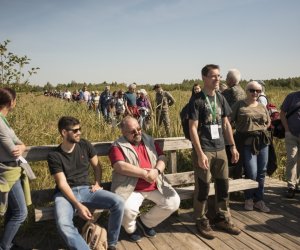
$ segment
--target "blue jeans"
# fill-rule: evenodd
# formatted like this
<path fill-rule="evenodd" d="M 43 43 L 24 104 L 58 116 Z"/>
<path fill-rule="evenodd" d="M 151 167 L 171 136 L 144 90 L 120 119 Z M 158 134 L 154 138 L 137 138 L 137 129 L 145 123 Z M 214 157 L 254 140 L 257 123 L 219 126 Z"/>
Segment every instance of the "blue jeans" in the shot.
<path fill-rule="evenodd" d="M 245 193 L 245 199 L 252 199 L 256 202 L 262 200 L 263 200 L 264 188 L 265 175 L 267 167 L 269 146 L 267 145 L 261 145 L 261 149 L 259 151 L 258 155 L 253 155 L 251 152 L 251 146 L 244 146 L 244 163 L 245 177 L 248 179 L 256 180 L 258 183 L 258 188 L 254 189 L 245 190 L 244 195 Z"/>
<path fill-rule="evenodd" d="M 28 213 L 24 195 L 20 179 L 13 186 L 9 192 L 8 195 L 8 208 L 5 215 L 4 229 L 4 233 L 3 233 L 0 245 L 0 249 L 7 250 L 5 249 L 10 249 L 12 246 L 12 241 L 14 238 L 16 234 L 22 223 L 26 218 Z"/>
<path fill-rule="evenodd" d="M 115 194 L 111 192 L 104 190 L 99 190 L 95 192 L 91 192 L 89 186 L 79 186 L 72 188 L 73 193 L 78 201 L 90 208 L 101 209 L 109 209 L 110 213 L 108 224 L 108 245 L 116 245 L 118 241 L 124 210 L 124 202 L 122 198 Z M 75 249 L 82 250 L 89 249 L 85 241 L 81 236 L 76 228 L 73 223 L 73 219 L 75 211 L 74 206 L 65 198 L 61 192 L 58 192 L 55 196 L 55 215 L 57 227 L 60 234 L 70 249 Z"/>

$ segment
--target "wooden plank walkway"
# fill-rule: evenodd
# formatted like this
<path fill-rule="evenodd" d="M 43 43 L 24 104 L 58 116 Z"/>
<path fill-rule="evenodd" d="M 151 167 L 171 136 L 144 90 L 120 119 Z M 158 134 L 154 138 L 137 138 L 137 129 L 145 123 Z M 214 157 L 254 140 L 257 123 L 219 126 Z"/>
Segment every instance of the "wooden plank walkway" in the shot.
<path fill-rule="evenodd" d="M 231 198 L 230 206 L 233 219 L 237 226 L 243 231 L 239 236 L 233 236 L 217 230 L 217 237 L 213 240 L 206 240 L 198 235 L 192 216 L 192 209 L 181 209 L 177 215 L 173 215 L 168 219 L 156 228 L 157 233 L 157 237 L 150 239 L 144 237 L 141 242 L 137 243 L 129 242 L 123 231 L 120 237 L 120 241 L 118 245 L 119 250 L 166 250 L 213 249 L 278 249 L 300 249 L 300 194 L 296 194 L 294 199 L 285 199 L 286 183 L 276 179 L 266 178 L 265 200 L 272 212 L 268 214 L 256 211 L 245 211 L 243 207 L 243 195 L 241 194 Z M 47 233 L 47 241 L 37 246 L 29 246 L 22 238 L 18 237 L 18 243 L 31 249 L 64 249 L 62 241 L 57 240 L 57 236 L 55 232 L 55 226 L 53 226 L 51 233 Z M 50 238 L 52 234 L 56 239 Z"/>

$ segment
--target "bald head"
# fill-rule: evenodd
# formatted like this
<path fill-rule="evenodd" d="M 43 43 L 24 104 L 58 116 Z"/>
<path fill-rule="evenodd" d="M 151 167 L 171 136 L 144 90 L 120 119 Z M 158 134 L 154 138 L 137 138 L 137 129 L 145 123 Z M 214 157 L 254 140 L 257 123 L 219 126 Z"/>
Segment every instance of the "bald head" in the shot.
<path fill-rule="evenodd" d="M 137 120 L 134 118 L 130 116 L 126 116 L 121 122 L 120 125 L 121 131 L 123 136 L 131 143 L 136 145 L 140 143 L 142 138 L 142 133 L 141 128 Z"/>

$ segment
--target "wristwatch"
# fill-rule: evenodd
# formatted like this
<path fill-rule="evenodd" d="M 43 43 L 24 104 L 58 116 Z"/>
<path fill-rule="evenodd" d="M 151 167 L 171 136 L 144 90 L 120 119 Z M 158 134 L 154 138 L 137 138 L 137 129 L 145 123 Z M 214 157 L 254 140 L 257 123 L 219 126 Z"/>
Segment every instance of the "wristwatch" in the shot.
<path fill-rule="evenodd" d="M 161 171 L 157 168 L 155 168 L 158 172 L 159 175 L 161 175 Z"/>

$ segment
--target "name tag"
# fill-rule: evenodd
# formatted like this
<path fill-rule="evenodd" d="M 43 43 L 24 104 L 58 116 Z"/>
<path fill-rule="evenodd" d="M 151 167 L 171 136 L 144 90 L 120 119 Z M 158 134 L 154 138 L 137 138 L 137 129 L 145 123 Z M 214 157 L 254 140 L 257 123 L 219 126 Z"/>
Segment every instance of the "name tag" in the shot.
<path fill-rule="evenodd" d="M 217 139 L 221 138 L 219 136 L 219 132 L 218 127 L 219 127 L 218 124 L 213 124 L 215 125 L 210 125 L 210 130 L 212 139 Z"/>

